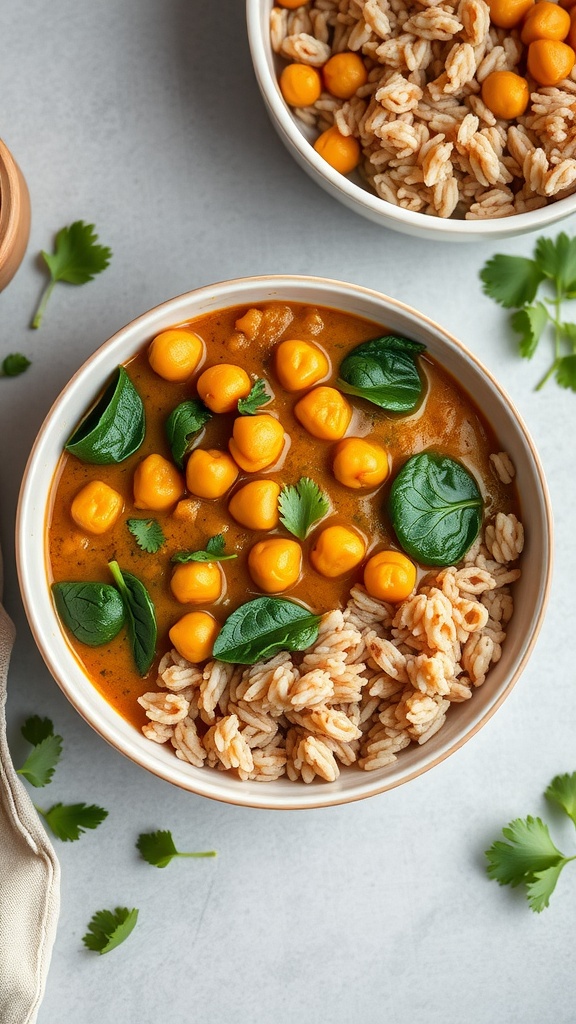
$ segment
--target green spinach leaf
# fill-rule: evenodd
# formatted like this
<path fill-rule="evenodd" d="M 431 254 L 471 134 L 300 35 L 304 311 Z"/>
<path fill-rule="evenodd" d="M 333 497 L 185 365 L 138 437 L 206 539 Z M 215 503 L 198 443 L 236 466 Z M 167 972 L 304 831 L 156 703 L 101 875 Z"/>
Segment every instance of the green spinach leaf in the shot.
<path fill-rule="evenodd" d="M 116 588 L 108 584 L 97 582 L 61 582 L 53 584 L 52 591 L 57 612 L 61 620 L 77 640 L 90 646 L 98 646 L 110 642 L 118 633 L 124 623 L 125 613 L 123 602 Z"/>
<path fill-rule="evenodd" d="M 212 414 L 200 400 L 187 400 L 176 407 L 166 421 L 165 429 L 174 460 L 179 467 L 183 467 L 183 460 L 192 440 L 211 418 Z"/>
<path fill-rule="evenodd" d="M 281 650 L 297 651 L 305 649 L 317 640 L 320 617 L 311 613 L 300 605 L 286 599 L 271 597 L 260 597 L 241 605 L 228 617 L 215 642 L 213 656 L 221 661 L 251 665 L 264 658 L 268 658 Z"/>
<path fill-rule="evenodd" d="M 481 494 L 473 477 L 460 463 L 448 457 L 432 452 L 426 452 L 410 457 L 397 475 L 392 486 L 389 501 L 389 512 L 399 543 L 406 552 L 423 564 L 444 566 L 458 563 L 475 539 L 481 526 L 483 505 Z"/>
<path fill-rule="evenodd" d="M 145 676 L 149 670 L 156 652 L 157 626 L 154 606 L 146 588 L 141 581 L 130 573 L 121 569 L 116 561 L 112 561 L 108 565 L 121 594 L 126 612 L 128 633 L 136 666 L 141 676 Z"/>
<path fill-rule="evenodd" d="M 66 450 L 77 456 L 81 461 L 93 464 L 105 464 L 120 463 L 136 451 L 142 444 L 145 434 L 145 415 L 142 400 L 124 368 L 119 365 L 113 379 L 95 405 L 71 436 L 66 445 Z"/>
<path fill-rule="evenodd" d="M 419 402 L 422 391 L 422 381 L 417 367 L 416 356 L 426 349 L 424 345 L 403 337 L 388 335 L 357 345 L 345 358 L 340 367 L 338 385 L 347 393 L 363 398 L 384 409 L 395 412 L 411 412 Z"/>

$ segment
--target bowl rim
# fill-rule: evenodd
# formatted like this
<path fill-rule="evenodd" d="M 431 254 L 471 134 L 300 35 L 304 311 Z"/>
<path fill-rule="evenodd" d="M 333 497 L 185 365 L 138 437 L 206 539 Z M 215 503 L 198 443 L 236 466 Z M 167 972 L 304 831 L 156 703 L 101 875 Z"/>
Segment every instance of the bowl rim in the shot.
<path fill-rule="evenodd" d="M 193 793 L 237 806 L 275 810 L 313 809 L 355 802 L 393 789 L 422 775 L 457 751 L 489 721 L 513 689 L 531 654 L 539 634 L 550 594 L 553 559 L 553 520 L 550 496 L 539 455 L 522 416 L 495 377 L 465 345 L 431 318 L 405 303 L 370 288 L 334 279 L 304 275 L 261 275 L 225 280 L 182 293 L 151 308 L 128 323 L 103 343 L 83 362 L 53 402 L 40 427 L 26 463 L 19 492 L 15 530 L 16 567 L 23 605 L 34 640 L 53 678 L 77 712 L 104 740 L 130 760 L 164 780 Z M 474 365 L 476 371 L 485 376 L 509 410 L 529 451 L 538 481 L 544 514 L 546 573 L 531 635 L 506 684 L 497 694 L 480 718 L 438 754 L 399 778 L 377 780 L 359 793 L 338 792 L 331 795 L 330 786 L 318 790 L 318 798 L 301 802 L 298 791 L 311 792 L 309 787 L 295 786 L 280 799 L 252 799 L 251 794 L 267 789 L 257 783 L 238 783 L 233 796 L 218 791 L 218 785 L 212 785 L 212 772 L 198 781 L 192 774 L 184 779 L 175 778 L 175 772 L 161 764 L 150 764 L 138 752 L 128 753 L 125 739 L 111 735 L 111 730 L 88 714 L 80 697 L 65 679 L 45 637 L 46 628 L 36 622 L 33 591 L 28 577 L 26 524 L 28 495 L 33 479 L 31 475 L 43 443 L 46 429 L 51 430 L 64 400 L 81 376 L 88 378 L 91 367 L 128 334 L 135 334 L 151 320 L 167 317 L 175 324 L 192 318 L 200 312 L 178 319 L 178 310 L 194 299 L 197 304 L 214 297 L 215 291 L 226 294 L 214 309 L 223 309 L 243 303 L 233 301 L 233 288 L 273 288 L 278 299 L 282 300 L 282 289 L 290 286 L 302 288 L 304 302 L 307 289 L 322 288 L 334 291 L 335 303 L 339 292 L 352 298 L 359 295 L 417 320 L 447 341 Z M 82 672 L 82 667 L 67 643 L 53 612 L 58 634 Z M 111 707 L 102 695 L 97 694 L 105 706 Z M 42 525 L 43 538 L 45 534 L 45 518 Z M 273 301 L 265 298 L 253 301 Z M 253 792 L 251 785 L 260 787 Z M 46 567 L 44 554 L 43 572 Z"/>
<path fill-rule="evenodd" d="M 384 218 L 414 232 L 429 230 L 433 241 L 436 232 L 462 239 L 480 234 L 488 239 L 492 236 L 514 235 L 545 228 L 551 223 L 576 212 L 576 194 L 565 197 L 536 210 L 515 214 L 511 217 L 476 220 L 457 220 L 434 217 L 428 214 L 408 210 L 388 202 L 334 169 L 314 149 L 290 113 L 282 97 L 276 79 L 269 74 L 268 52 L 260 18 L 263 3 L 274 5 L 268 0 L 246 0 L 246 15 L 249 46 L 255 73 L 260 89 L 272 116 L 281 132 L 318 176 L 330 184 L 331 189 L 369 211 L 373 220 Z M 513 226 L 507 231 L 505 226 L 509 223 Z M 551 208 L 554 212 L 551 219 Z"/>

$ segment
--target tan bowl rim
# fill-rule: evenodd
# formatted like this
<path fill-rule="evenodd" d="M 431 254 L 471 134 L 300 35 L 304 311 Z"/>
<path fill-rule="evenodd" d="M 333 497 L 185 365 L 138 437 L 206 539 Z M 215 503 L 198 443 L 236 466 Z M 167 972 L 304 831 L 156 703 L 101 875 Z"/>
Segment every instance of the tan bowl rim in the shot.
<path fill-rule="evenodd" d="M 12 251 L 21 227 L 21 219 L 23 215 L 23 206 L 26 212 L 26 238 L 28 237 L 29 223 L 28 199 L 27 188 L 17 164 L 7 146 L 0 137 L 0 268 L 4 265 Z M 3 196 L 7 197 L 2 201 Z"/>
<path fill-rule="evenodd" d="M 51 674 L 77 712 L 107 742 L 127 758 L 158 777 L 187 791 L 232 805 L 268 810 L 305 810 L 351 803 L 389 791 L 422 775 L 457 751 L 485 725 L 502 704 L 518 680 L 532 652 L 541 628 L 550 593 L 553 557 L 553 520 L 550 496 L 539 456 L 525 423 L 513 402 L 493 375 L 469 349 L 453 335 L 429 317 L 407 304 L 370 288 L 334 279 L 304 275 L 260 275 L 224 280 L 183 293 L 155 306 L 129 322 L 97 348 L 82 364 L 55 399 L 41 426 L 28 458 L 21 483 L 16 518 L 16 563 L 21 595 L 30 628 L 37 646 Z M 547 527 L 546 545 L 547 567 L 543 593 L 531 638 L 507 684 L 481 718 L 465 732 L 463 736 L 432 760 L 399 779 L 384 781 L 367 792 L 337 795 L 331 798 L 328 783 L 322 791 L 327 797 L 302 805 L 297 798 L 254 802 L 249 799 L 243 783 L 238 782 L 239 799 L 215 792 L 206 793 L 190 779 L 190 784 L 177 782 L 160 766 L 151 767 L 132 757 L 85 714 L 81 705 L 63 684 L 58 675 L 58 665 L 53 665 L 42 636 L 35 623 L 33 606 L 24 587 L 21 547 L 21 532 L 23 513 L 23 502 L 29 470 L 40 442 L 44 425 L 51 417 L 63 397 L 101 352 L 129 328 L 135 329 L 146 321 L 152 313 L 157 314 L 176 306 L 191 296 L 209 296 L 216 290 L 227 289 L 238 285 L 271 287 L 278 285 L 280 300 L 282 287 L 304 283 L 327 288 L 342 289 L 350 294 L 358 293 L 379 302 L 383 301 L 402 313 L 415 316 L 428 327 L 439 333 L 460 350 L 490 382 L 512 413 L 529 448 L 537 473 L 545 510 Z"/>

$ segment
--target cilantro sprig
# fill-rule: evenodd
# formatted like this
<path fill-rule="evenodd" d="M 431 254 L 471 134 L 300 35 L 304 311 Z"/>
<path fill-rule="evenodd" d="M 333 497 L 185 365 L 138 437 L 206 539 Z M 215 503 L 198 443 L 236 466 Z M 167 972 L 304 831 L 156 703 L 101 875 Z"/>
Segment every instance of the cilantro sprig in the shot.
<path fill-rule="evenodd" d="M 140 549 L 148 553 L 154 554 L 162 547 L 166 539 L 160 525 L 156 519 L 151 518 L 147 519 L 127 519 L 127 525 L 128 529 L 134 537 Z"/>
<path fill-rule="evenodd" d="M 13 353 L 6 356 L 2 361 L 0 365 L 0 376 L 11 377 L 18 376 L 25 372 L 27 368 L 31 365 L 31 361 L 27 357 L 20 353 Z"/>
<path fill-rule="evenodd" d="M 206 542 L 206 549 L 185 551 L 178 551 L 172 556 L 171 561 L 175 563 L 200 562 L 212 562 L 230 560 L 234 559 L 238 557 L 236 553 L 225 554 L 225 536 L 221 533 L 212 537 Z"/>
<path fill-rule="evenodd" d="M 519 818 L 513 820 L 502 831 L 505 841 L 495 841 L 486 853 L 489 863 L 487 868 L 488 876 L 502 885 L 517 886 L 524 883 L 529 904 L 533 911 L 540 912 L 547 907 L 563 868 L 571 861 L 576 860 L 576 855 L 566 856 L 554 845 L 548 826 L 541 818 L 528 815 L 525 819 Z M 557 776 L 553 779 L 544 794 L 549 801 L 555 803 L 576 824 L 576 772 Z"/>
<path fill-rule="evenodd" d="M 54 734 L 54 727 L 50 719 L 33 716 L 26 720 L 20 731 L 25 739 L 34 747 L 17 773 L 23 776 L 32 785 L 37 788 L 45 787 L 51 780 L 61 755 L 63 742 L 62 737 Z"/>
<path fill-rule="evenodd" d="M 139 835 L 136 845 L 142 858 L 150 864 L 159 868 L 165 868 L 175 857 L 190 858 L 211 858 L 217 856 L 216 851 L 196 852 L 181 852 L 177 850 L 171 832 L 167 830 L 158 830 L 152 833 L 143 833 Z"/>
<path fill-rule="evenodd" d="M 286 529 L 301 540 L 305 539 L 312 526 L 327 514 L 330 508 L 330 503 L 327 496 L 311 478 L 302 476 L 296 485 L 288 485 L 282 488 L 278 500 L 281 521 Z"/>
<path fill-rule="evenodd" d="M 32 328 L 39 328 L 48 301 L 56 283 L 62 281 L 76 285 L 81 285 L 91 280 L 109 265 L 112 253 L 110 248 L 97 244 L 98 237 L 95 231 L 95 226 L 80 220 L 60 230 L 56 236 L 53 253 L 41 252 L 42 257 L 50 273 L 50 280 L 44 291 L 31 324 Z"/>
<path fill-rule="evenodd" d="M 260 407 L 270 402 L 271 396 L 266 389 L 266 381 L 262 378 L 258 378 L 245 398 L 239 399 L 237 404 L 238 412 L 243 415 L 253 415 L 257 413 Z"/>
<path fill-rule="evenodd" d="M 576 391 L 576 323 L 566 322 L 562 314 L 562 302 L 576 298 L 576 238 L 570 238 L 563 232 L 555 239 L 541 237 L 537 239 L 533 259 L 502 254 L 495 255 L 485 264 L 480 273 L 484 292 L 505 308 L 514 311 L 509 322 L 519 339 L 520 356 L 531 360 L 541 340 L 547 333 L 552 336 L 554 357 L 550 367 L 535 387 L 538 391 L 553 375 L 560 386 Z M 544 293 L 537 302 L 536 297 L 542 287 Z"/>
<path fill-rule="evenodd" d="M 84 803 L 80 803 L 65 805 L 59 802 L 46 811 L 36 806 L 36 810 L 39 812 L 54 835 L 62 841 L 77 841 L 86 829 L 96 829 L 108 815 L 107 811 L 96 805 L 88 805 Z"/>
<path fill-rule="evenodd" d="M 87 932 L 83 937 L 83 943 L 90 950 L 97 952 L 102 955 L 114 949 L 127 939 L 135 927 L 138 917 L 138 910 L 134 908 L 130 910 L 125 907 L 117 907 L 114 911 L 108 910 L 102 910 L 95 913 L 89 923 Z"/>

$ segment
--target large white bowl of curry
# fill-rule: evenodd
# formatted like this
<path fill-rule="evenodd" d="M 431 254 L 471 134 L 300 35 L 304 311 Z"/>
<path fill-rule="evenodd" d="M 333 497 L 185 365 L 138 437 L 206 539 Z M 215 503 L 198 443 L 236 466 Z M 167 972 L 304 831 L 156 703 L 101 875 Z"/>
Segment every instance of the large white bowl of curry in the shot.
<path fill-rule="evenodd" d="M 316 278 L 278 276 L 234 280 L 186 293 L 147 312 L 114 335 L 85 362 L 56 400 L 37 437 L 24 475 L 17 514 L 17 560 L 21 590 L 31 630 L 50 672 L 78 712 L 104 739 L 136 763 L 177 786 L 208 797 L 240 805 L 279 809 L 315 807 L 348 802 L 383 792 L 420 775 L 456 751 L 481 728 L 503 702 L 525 666 L 541 626 L 551 581 L 552 523 L 548 493 L 538 455 L 521 417 L 497 382 L 464 346 L 431 320 L 400 302 L 360 286 Z M 265 307 L 275 303 L 339 311 L 359 320 L 355 342 L 367 339 L 368 324 L 424 345 L 432 361 L 451 376 L 459 390 L 480 409 L 499 451 L 507 452 L 515 468 L 515 501 L 524 525 L 526 541 L 522 557 L 522 577 L 514 586 L 514 611 L 500 660 L 492 666 L 486 682 L 466 701 L 453 706 L 442 728 L 425 745 L 412 744 L 383 769 L 362 772 L 354 766 L 343 769 L 336 781 L 328 784 L 318 777 L 308 786 L 284 777 L 271 782 L 241 781 L 233 773 L 195 767 L 176 758 L 170 744 L 151 743 L 141 732 L 143 716 L 135 697 L 153 687 L 157 657 L 147 679 L 140 681 L 140 689 L 122 685 L 122 669 L 115 677 L 115 665 L 101 666 L 96 649 L 88 648 L 86 658 L 74 652 L 59 621 L 51 594 L 54 552 L 70 543 L 73 522 L 55 518 L 51 502 L 65 444 L 119 366 L 146 350 L 153 338 L 165 329 L 204 317 L 206 356 L 209 364 L 211 340 L 233 308 L 233 318 L 252 307 Z M 345 600 L 353 580 L 327 581 L 305 569 L 296 588 L 284 596 L 322 612 Z M 228 610 L 256 595 L 252 581 L 235 574 L 227 594 Z M 292 472 L 312 476 L 325 488 L 321 456 L 315 462 L 313 446 L 308 445 L 303 465 L 290 467 Z M 331 360 L 336 378 L 343 341 L 336 332 L 321 341 Z M 171 646 L 162 635 L 174 614 L 174 607 L 159 611 L 159 647 Z M 248 350 L 231 360 L 257 372 Z M 356 492 L 352 492 L 340 518 L 351 519 Z M 210 503 L 206 502 L 205 534 L 211 536 Z M 116 542 L 108 550 L 108 557 L 124 560 Z M 89 558 L 89 550 L 79 554 L 78 561 Z M 129 458 L 121 472 L 131 472 Z M 462 422 L 452 428 L 462 433 Z"/>

